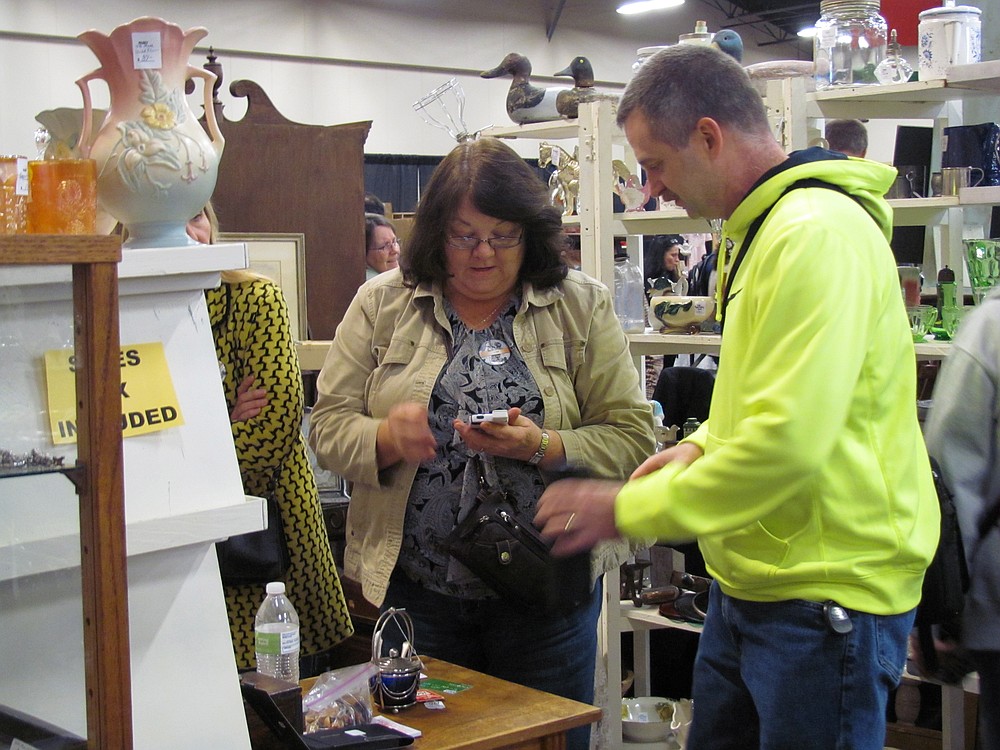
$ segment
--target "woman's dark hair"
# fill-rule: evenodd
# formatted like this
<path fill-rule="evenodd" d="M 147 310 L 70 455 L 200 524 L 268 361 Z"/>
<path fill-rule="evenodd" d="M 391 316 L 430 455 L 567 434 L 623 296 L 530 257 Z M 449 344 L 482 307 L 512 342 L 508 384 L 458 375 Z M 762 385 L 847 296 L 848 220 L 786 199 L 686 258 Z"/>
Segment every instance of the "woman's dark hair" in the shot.
<path fill-rule="evenodd" d="M 371 213 L 365 213 L 365 255 L 371 249 L 376 226 L 383 226 L 391 228 L 395 235 L 396 230 L 393 224 L 381 214 Z"/>
<path fill-rule="evenodd" d="M 364 196 L 364 208 L 366 215 L 371 213 L 376 214 L 385 215 L 385 204 L 378 196 L 367 191 Z"/>
<path fill-rule="evenodd" d="M 680 276 L 678 270 L 671 274 L 667 272 L 663 259 L 665 251 L 672 247 L 677 246 L 683 247 L 686 241 L 683 236 L 675 234 L 657 235 L 649 242 L 648 250 L 644 252 L 645 262 L 645 278 L 650 279 L 660 278 L 665 275 L 671 276 L 671 281 L 677 281 Z"/>
<path fill-rule="evenodd" d="M 475 209 L 488 216 L 522 226 L 525 252 L 519 278 L 539 288 L 556 286 L 568 273 L 562 257 L 564 239 L 560 212 L 549 203 L 546 185 L 534 170 L 510 147 L 493 137 L 461 143 L 453 149 L 435 169 L 416 210 L 413 225 L 400 258 L 404 279 L 408 285 L 437 281 L 444 283 L 448 277 L 445 248 L 451 223 L 463 200 L 468 197 Z"/>

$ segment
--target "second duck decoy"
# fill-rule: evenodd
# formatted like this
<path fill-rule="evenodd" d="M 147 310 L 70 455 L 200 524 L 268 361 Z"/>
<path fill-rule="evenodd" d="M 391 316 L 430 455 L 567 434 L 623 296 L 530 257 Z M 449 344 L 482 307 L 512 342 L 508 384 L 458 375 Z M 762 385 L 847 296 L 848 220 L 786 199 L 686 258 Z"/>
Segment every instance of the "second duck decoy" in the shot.
<path fill-rule="evenodd" d="M 496 68 L 480 72 L 482 78 L 496 78 L 509 73 L 513 78 L 506 99 L 506 109 L 511 121 L 520 124 L 551 121 L 560 119 L 560 115 L 556 108 L 556 100 L 559 93 L 568 90 L 564 88 L 548 88 L 535 86 L 530 83 L 531 64 L 527 57 L 517 53 L 509 53 Z"/>
<path fill-rule="evenodd" d="M 586 57 L 576 56 L 568 67 L 552 75 L 559 76 L 571 76 L 574 81 L 574 87 L 559 93 L 556 99 L 556 109 L 561 116 L 569 118 L 577 118 L 580 103 L 603 100 L 617 101 L 620 97 L 615 94 L 602 92 L 594 87 L 595 79 L 592 65 Z"/>

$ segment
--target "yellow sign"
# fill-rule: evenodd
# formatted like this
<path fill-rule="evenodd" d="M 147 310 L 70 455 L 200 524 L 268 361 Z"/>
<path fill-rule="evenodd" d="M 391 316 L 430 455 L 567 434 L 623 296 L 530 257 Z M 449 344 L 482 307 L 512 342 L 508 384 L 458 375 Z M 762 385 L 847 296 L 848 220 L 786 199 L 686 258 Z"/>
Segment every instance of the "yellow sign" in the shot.
<path fill-rule="evenodd" d="M 184 423 L 170 375 L 162 342 L 123 346 L 120 353 L 123 438 L 144 434 L 179 426 Z M 76 430 L 75 356 L 72 349 L 47 350 L 44 355 L 50 426 L 53 442 L 57 444 L 76 443 Z"/>

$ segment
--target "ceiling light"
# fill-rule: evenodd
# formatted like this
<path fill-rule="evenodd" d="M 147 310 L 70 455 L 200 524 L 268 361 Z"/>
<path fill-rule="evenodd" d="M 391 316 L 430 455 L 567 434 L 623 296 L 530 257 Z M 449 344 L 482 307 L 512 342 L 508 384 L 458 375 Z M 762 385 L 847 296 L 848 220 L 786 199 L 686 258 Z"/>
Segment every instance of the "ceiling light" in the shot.
<path fill-rule="evenodd" d="M 627 15 L 644 13 L 650 11 L 676 7 L 684 4 L 684 0 L 631 0 L 622 4 L 616 9 L 619 14 Z"/>
<path fill-rule="evenodd" d="M 808 26 L 801 29 L 797 32 L 797 36 L 804 38 L 814 38 L 817 34 L 817 29 L 813 26 Z"/>

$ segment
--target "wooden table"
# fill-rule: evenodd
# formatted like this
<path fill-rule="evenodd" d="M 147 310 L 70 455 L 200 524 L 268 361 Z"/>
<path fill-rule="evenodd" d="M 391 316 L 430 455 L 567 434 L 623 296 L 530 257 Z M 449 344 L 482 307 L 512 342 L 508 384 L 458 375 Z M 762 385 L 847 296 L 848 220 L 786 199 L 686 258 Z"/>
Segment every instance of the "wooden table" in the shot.
<path fill-rule="evenodd" d="M 444 710 L 431 710 L 420 704 L 386 716 L 421 731 L 423 735 L 415 741 L 413 748 L 428 750 L 490 750 L 502 748 L 521 750 L 562 750 L 566 747 L 565 732 L 570 729 L 596 722 L 602 713 L 599 708 L 522 686 L 430 657 L 422 657 L 425 666 L 424 673 L 431 678 L 466 684 L 473 686 L 459 693 L 446 696 Z M 309 680 L 302 683 L 304 693 L 313 683 Z"/>

